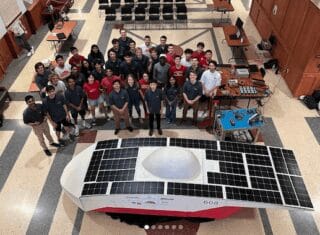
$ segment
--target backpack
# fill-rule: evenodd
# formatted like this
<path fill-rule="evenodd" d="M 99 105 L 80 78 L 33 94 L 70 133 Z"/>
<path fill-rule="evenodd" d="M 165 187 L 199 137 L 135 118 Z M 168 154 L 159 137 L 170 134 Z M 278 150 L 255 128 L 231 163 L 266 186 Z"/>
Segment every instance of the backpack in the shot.
<path fill-rule="evenodd" d="M 313 96 L 305 96 L 302 101 L 303 101 L 304 104 L 310 109 L 317 109 L 318 107 L 318 101 L 317 103 Z"/>

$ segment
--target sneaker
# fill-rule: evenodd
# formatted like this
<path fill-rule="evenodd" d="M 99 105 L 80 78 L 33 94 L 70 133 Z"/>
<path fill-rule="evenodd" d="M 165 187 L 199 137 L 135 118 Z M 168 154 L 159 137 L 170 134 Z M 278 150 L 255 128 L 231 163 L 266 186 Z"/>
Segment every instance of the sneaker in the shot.
<path fill-rule="evenodd" d="M 91 124 L 92 126 L 96 126 L 96 119 L 92 119 Z"/>
<path fill-rule="evenodd" d="M 50 144 L 50 145 L 58 148 L 62 146 L 58 143 L 53 142 L 53 143 Z"/>
<path fill-rule="evenodd" d="M 34 54 L 35 50 L 34 52 L 34 47 L 32 46 L 30 51 L 31 51 L 32 54 Z"/>
<path fill-rule="evenodd" d="M 153 130 L 149 130 L 149 136 L 152 136 L 153 134 Z"/>
<path fill-rule="evenodd" d="M 115 129 L 114 134 L 117 135 L 120 131 L 120 129 Z"/>
<path fill-rule="evenodd" d="M 69 134 L 68 133 L 64 133 L 63 137 L 61 138 L 64 142 L 65 141 L 69 140 Z M 72 131 L 71 130 L 71 132 L 72 132 Z"/>
<path fill-rule="evenodd" d="M 46 149 L 44 151 L 47 156 L 52 156 L 52 152 L 51 154 L 50 150 Z"/>
<path fill-rule="evenodd" d="M 74 131 L 73 135 L 77 137 L 79 136 L 79 129 L 78 125 L 75 125 Z"/>
<path fill-rule="evenodd" d="M 126 128 L 130 131 L 128 132 L 131 132 L 133 131 L 133 128 L 130 126 Z"/>
<path fill-rule="evenodd" d="M 89 129 L 93 127 L 92 126 L 84 120 L 82 120 L 82 127 L 85 128 Z"/>
<path fill-rule="evenodd" d="M 163 132 L 161 128 L 159 129 L 158 130 L 158 134 L 161 135 L 163 134 Z"/>
<path fill-rule="evenodd" d="M 33 54 L 32 53 L 30 50 L 27 54 L 28 58 L 29 57 Z"/>
<path fill-rule="evenodd" d="M 105 115 L 106 120 L 110 120 L 110 118 L 106 112 Z"/>

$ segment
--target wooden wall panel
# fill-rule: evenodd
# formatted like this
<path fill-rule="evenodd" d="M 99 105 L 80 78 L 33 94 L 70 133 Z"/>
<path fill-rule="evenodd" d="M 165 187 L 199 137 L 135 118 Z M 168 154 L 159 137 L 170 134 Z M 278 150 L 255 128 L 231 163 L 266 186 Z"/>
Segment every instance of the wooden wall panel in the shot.
<path fill-rule="evenodd" d="M 4 78 L 3 77 L 7 68 L 13 59 L 13 57 L 9 48 L 4 37 L 1 39 L 0 40 L 0 80 Z"/>
<path fill-rule="evenodd" d="M 286 39 L 287 43 L 286 45 L 289 49 L 293 49 L 293 48 L 298 36 L 299 31 L 300 32 L 306 12 L 308 4 L 308 1 L 294 0 L 290 0 L 290 4 L 289 4 L 287 9 L 287 13 L 284 19 L 280 33 L 281 37 Z"/>
<path fill-rule="evenodd" d="M 274 4 L 274 0 L 261 0 L 261 5 L 265 12 L 268 18 L 269 17 L 270 17 L 272 9 Z"/>
<path fill-rule="evenodd" d="M 259 13 L 259 17 L 257 19 L 256 26 L 260 34 L 261 38 L 266 39 L 268 39 L 269 38 L 271 34 L 272 28 L 268 20 L 267 21 L 267 17 L 263 11 L 260 11 Z"/>
<path fill-rule="evenodd" d="M 306 67 L 308 62 L 315 52 L 314 50 L 320 36 L 319 32 L 319 28 L 320 16 L 319 9 L 315 5 L 310 2 L 308 8 L 308 10 L 296 43 L 291 57 L 293 62 L 298 66 L 302 68 Z"/>
<path fill-rule="evenodd" d="M 30 26 L 31 30 L 32 33 L 35 34 L 37 29 L 39 28 L 43 25 L 42 12 L 45 7 L 45 4 L 40 0 L 34 0 L 33 4 L 28 7 L 28 11 L 26 12 L 26 16 Z"/>
<path fill-rule="evenodd" d="M 277 6 L 277 11 L 275 16 L 273 13 L 274 12 L 271 12 L 271 21 L 275 27 L 275 30 L 279 33 L 282 27 L 283 22 L 286 15 L 287 11 L 288 4 L 290 0 L 274 0 L 274 3 L 272 7 L 272 11 L 273 9 L 274 6 Z"/>
<path fill-rule="evenodd" d="M 260 12 L 260 6 L 258 1 L 257 0 L 253 0 L 252 3 L 250 12 L 250 16 L 253 22 L 256 23 Z"/>

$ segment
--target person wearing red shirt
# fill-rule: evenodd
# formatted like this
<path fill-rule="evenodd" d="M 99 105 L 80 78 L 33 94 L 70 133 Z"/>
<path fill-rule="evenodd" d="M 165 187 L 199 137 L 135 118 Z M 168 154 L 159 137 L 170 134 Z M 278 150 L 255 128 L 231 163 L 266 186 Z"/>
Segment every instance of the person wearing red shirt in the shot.
<path fill-rule="evenodd" d="M 187 68 L 185 66 L 181 65 L 181 56 L 177 55 L 174 58 L 175 65 L 170 67 L 169 72 L 170 77 L 174 77 L 176 80 L 177 85 L 181 88 L 184 84 L 186 79 L 186 72 Z"/>
<path fill-rule="evenodd" d="M 205 57 L 202 57 L 199 63 L 201 68 L 205 69 L 204 70 L 208 69 L 209 63 L 209 62 L 213 60 L 212 57 L 212 51 L 210 50 L 206 50 L 205 53 Z"/>
<path fill-rule="evenodd" d="M 203 42 L 198 42 L 197 44 L 197 48 L 192 54 L 192 58 L 198 58 L 198 61 L 200 61 L 202 57 L 204 57 L 205 56 L 204 49 L 205 46 Z"/>
<path fill-rule="evenodd" d="M 175 65 L 174 59 L 175 57 L 174 48 L 173 44 L 169 44 L 168 47 L 168 53 L 166 55 L 167 63 L 171 66 Z"/>
<path fill-rule="evenodd" d="M 75 47 L 71 47 L 70 49 L 72 56 L 69 60 L 69 64 L 72 65 L 76 66 L 80 71 L 82 64 L 82 63 L 85 59 L 86 58 L 78 53 L 78 49 Z"/>
<path fill-rule="evenodd" d="M 145 114 L 145 118 L 149 117 L 148 116 L 147 108 L 145 100 L 145 94 L 147 90 L 147 88 L 148 90 L 150 86 L 149 83 L 149 77 L 148 73 L 143 73 L 143 76 L 139 81 L 140 90 L 139 88 L 140 97 L 142 101 L 143 106 Z"/>
<path fill-rule="evenodd" d="M 84 84 L 83 89 L 86 94 L 88 98 L 88 102 L 90 110 L 92 117 L 92 125 L 96 125 L 95 109 L 98 105 L 101 111 L 104 112 L 106 119 L 108 119 L 108 116 L 105 109 L 104 104 L 104 100 L 101 94 L 99 81 L 94 79 L 93 75 L 90 75 L 88 78 L 88 82 L 87 82 Z"/>
<path fill-rule="evenodd" d="M 113 88 L 113 81 L 118 80 L 120 81 L 120 77 L 113 75 L 112 69 L 108 68 L 106 70 L 106 75 L 102 80 L 100 86 L 104 89 L 105 93 L 105 100 L 107 104 L 109 110 L 109 94 L 112 92 Z"/>

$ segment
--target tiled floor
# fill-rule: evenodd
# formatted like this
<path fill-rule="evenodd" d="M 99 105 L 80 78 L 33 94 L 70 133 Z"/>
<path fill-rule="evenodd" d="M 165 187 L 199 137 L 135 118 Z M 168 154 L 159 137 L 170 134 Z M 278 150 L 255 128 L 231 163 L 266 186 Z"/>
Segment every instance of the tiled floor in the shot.
<path fill-rule="evenodd" d="M 25 105 L 21 98 L 28 90 L 34 73 L 33 68 L 35 63 L 45 58 L 54 59 L 54 51 L 45 40 L 47 30 L 45 26 L 30 40 L 36 47 L 36 52 L 30 59 L 21 54 L 19 59 L 13 62 L 4 81 L 2 81 L 16 97 L 5 112 L 5 121 L 0 133 L 0 234 L 113 234 L 146 234 L 148 231 L 122 223 L 103 214 L 91 212 L 85 213 L 78 209 L 61 190 L 59 179 L 62 171 L 71 158 L 89 146 L 94 137 L 96 141 L 115 137 L 112 130 L 112 123 L 105 123 L 94 129 L 98 132 L 86 134 L 78 141 L 59 151 L 53 149 L 54 155 L 49 158 L 45 157 L 31 129 L 22 124 L 21 117 Z M 271 71 L 267 71 L 266 80 L 274 94 L 264 104 L 263 113 L 267 118 L 267 124 L 263 131 L 263 139 L 267 145 L 283 146 L 294 151 L 307 187 L 315 208 L 314 212 L 291 211 L 274 209 L 243 209 L 237 214 L 227 219 L 200 224 L 197 234 L 319 234 L 320 216 L 319 159 L 320 155 L 319 134 L 319 119 L 317 113 L 304 107 L 299 101 L 292 97 L 282 78 L 276 75 Z M 210 0 L 199 1 L 195 0 L 186 0 L 192 10 L 189 15 L 188 28 L 181 28 L 177 30 L 161 30 L 157 29 L 139 30 L 129 29 L 128 35 L 134 39 L 139 46 L 142 42 L 143 36 L 147 34 L 151 36 L 153 42 L 158 43 L 160 35 L 167 35 L 169 42 L 180 45 L 184 48 L 195 48 L 197 41 L 204 41 L 207 49 L 213 50 L 215 58 L 221 63 L 226 63 L 231 55 L 231 51 L 223 40 L 223 31 L 220 27 L 212 28 L 212 21 L 219 18 L 220 14 L 207 10 L 207 4 L 213 4 Z M 90 49 L 91 44 L 97 43 L 104 53 L 110 46 L 112 38 L 119 36 L 118 31 L 105 23 L 103 17 L 99 18 L 97 9 L 99 1 L 89 0 L 77 0 L 69 16 L 72 20 L 78 20 L 77 38 L 75 44 L 83 55 L 87 55 Z M 238 15 L 245 21 L 245 29 L 253 45 L 259 42 L 260 38 L 248 15 L 249 0 L 232 1 L 236 11 L 230 14 L 233 23 Z M 172 137 L 177 136 L 210 139 L 215 138 L 204 130 L 200 130 L 186 126 L 164 126 L 164 135 Z M 126 137 L 147 136 L 147 130 L 139 129 L 130 134 L 126 131 L 121 131 L 119 137 Z M 163 230 L 153 234 L 178 234 Z"/>

